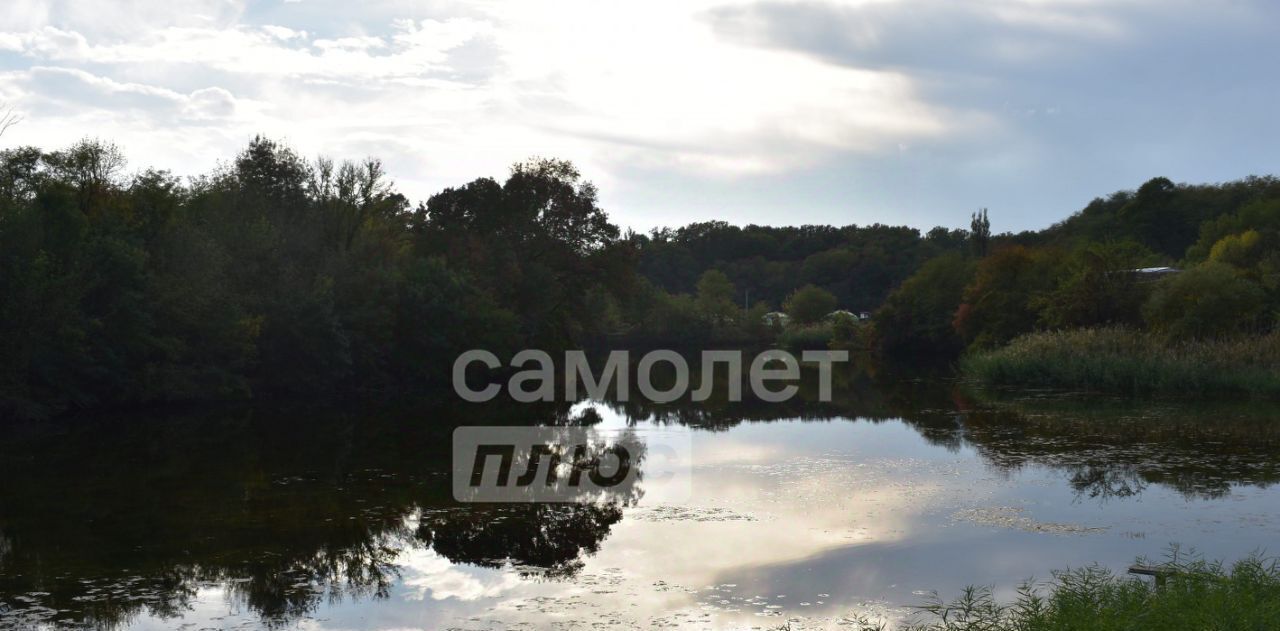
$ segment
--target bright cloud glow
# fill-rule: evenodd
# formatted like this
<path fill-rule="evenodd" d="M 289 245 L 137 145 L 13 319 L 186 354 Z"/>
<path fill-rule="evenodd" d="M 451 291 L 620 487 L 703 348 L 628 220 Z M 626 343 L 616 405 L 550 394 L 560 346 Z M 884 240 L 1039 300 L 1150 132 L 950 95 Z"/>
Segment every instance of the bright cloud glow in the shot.
<path fill-rule="evenodd" d="M 622 223 L 642 228 L 709 216 L 769 222 L 879 220 L 928 225 L 929 213 L 834 216 L 833 207 L 893 204 L 911 212 L 946 191 L 962 193 L 956 218 L 970 205 L 999 205 L 966 195 L 988 178 L 986 190 L 1016 187 L 1056 166 L 1043 147 L 1057 127 L 1044 127 L 1045 115 L 1108 116 L 1107 88 L 1117 77 L 1102 76 L 1090 99 L 1028 69 L 1070 73 L 1160 49 L 1143 29 L 1177 30 L 1194 6 L 1163 2 L 1160 21 L 1149 20 L 1154 2 L 1098 3 L 1081 0 L 987 0 L 962 6 L 925 0 L 807 3 L 664 0 L 622 4 L 588 0 L 470 1 L 442 4 L 389 0 L 355 4 L 324 0 L 248 3 L 243 0 L 118 0 L 88 3 L 69 0 L 13 0 L 0 9 L 0 96 L 26 116 L 0 143 L 56 147 L 88 134 L 109 138 L 127 148 L 136 166 L 159 165 L 194 174 L 228 158 L 256 132 L 283 139 L 309 154 L 382 157 L 407 193 L 415 199 L 483 175 L 501 175 L 509 164 L 536 154 L 572 159 L 602 187 L 608 207 Z M 1081 200 L 1110 191 L 1111 180 L 1103 176 L 1074 184 Z M 1216 28 L 1228 30 L 1257 22 L 1257 15 L 1219 12 Z M 762 185 L 788 199 L 787 205 L 755 194 Z M 1148 176 L 1170 164 L 1130 165 Z M 1055 208 L 1041 225 L 1066 213 Z"/>

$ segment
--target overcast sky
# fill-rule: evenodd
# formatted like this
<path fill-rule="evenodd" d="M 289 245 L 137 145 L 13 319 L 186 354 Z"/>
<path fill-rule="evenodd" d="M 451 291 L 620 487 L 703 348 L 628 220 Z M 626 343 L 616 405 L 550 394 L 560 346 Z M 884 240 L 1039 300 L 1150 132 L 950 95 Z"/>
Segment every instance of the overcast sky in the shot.
<path fill-rule="evenodd" d="M 5 0 L 0 8 L 0 99 L 16 107 L 26 119 L 0 139 L 0 147 L 27 143 L 53 149 L 90 134 L 124 146 L 134 168 L 161 166 L 182 174 L 200 173 L 231 157 L 257 132 L 287 141 L 307 156 L 382 157 L 401 188 L 414 201 L 480 176 L 502 177 L 511 163 L 535 155 L 570 158 L 600 187 L 603 204 L 617 222 L 638 229 L 716 218 L 736 223 L 965 225 L 972 209 L 988 206 L 996 231 L 1045 227 L 1101 195 L 1162 175 L 1178 181 L 1203 182 L 1280 172 L 1280 4 L 1272 0 L 975 0 L 773 1 L 635 0 L 412 1 L 408 0 Z"/>

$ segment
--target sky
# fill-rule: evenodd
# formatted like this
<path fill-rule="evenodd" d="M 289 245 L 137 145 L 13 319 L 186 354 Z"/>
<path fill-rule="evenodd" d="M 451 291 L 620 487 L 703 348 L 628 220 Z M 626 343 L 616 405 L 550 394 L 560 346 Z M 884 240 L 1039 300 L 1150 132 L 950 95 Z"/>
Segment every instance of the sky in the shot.
<path fill-rule="evenodd" d="M 31 144 L 54 150 L 89 135 L 122 146 L 134 170 L 154 166 L 193 176 L 227 162 L 257 133 L 284 141 L 306 156 L 382 159 L 401 190 L 415 202 L 478 177 L 504 177 L 512 163 L 536 156 L 570 159 L 600 188 L 601 204 L 618 224 L 638 230 L 716 219 L 738 224 L 893 224 L 963 227 L 977 207 L 989 208 L 993 231 L 1037 229 L 1061 220 L 1093 199 L 1161 175 L 1180 182 L 1214 182 L 1280 172 L 1280 71 L 1280 4 L 1272 0 L 810 0 L 643 0 L 457 0 L 6 0 L 0 8 L 0 98 L 24 118 L 0 138 L 0 148 Z"/>

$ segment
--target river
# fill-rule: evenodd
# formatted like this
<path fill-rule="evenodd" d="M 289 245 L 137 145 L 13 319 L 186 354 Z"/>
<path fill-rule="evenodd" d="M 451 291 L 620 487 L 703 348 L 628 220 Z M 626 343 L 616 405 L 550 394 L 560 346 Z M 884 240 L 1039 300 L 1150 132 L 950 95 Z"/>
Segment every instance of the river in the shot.
<path fill-rule="evenodd" d="M 348 409 L 306 405 L 172 410 L 67 419 L 0 428 L 0 628 L 70 627 L 148 629 L 258 628 L 349 629 L 424 629 L 779 628 L 846 628 L 857 615 L 901 622 L 935 590 L 948 598 L 968 584 L 993 585 L 1000 598 L 1011 598 L 1024 579 L 1048 579 L 1052 570 L 1098 563 L 1121 573 L 1139 557 L 1160 561 L 1178 545 L 1180 554 L 1230 561 L 1280 543 L 1280 412 L 1264 403 L 1138 402 L 1044 392 L 973 393 L 948 380 L 863 377 L 843 381 L 835 402 L 770 405 L 716 401 L 654 405 L 583 401 L 563 405 L 465 404 L 448 400 Z M 624 502 L 593 504 L 459 504 L 451 494 L 450 436 L 462 424 L 581 425 L 675 438 L 689 446 L 683 479 L 650 477 Z"/>

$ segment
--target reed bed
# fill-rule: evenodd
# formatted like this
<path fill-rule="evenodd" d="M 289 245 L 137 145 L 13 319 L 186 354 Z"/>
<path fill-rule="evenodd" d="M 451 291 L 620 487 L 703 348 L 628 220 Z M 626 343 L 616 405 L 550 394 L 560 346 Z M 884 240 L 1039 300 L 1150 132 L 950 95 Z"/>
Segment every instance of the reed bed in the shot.
<path fill-rule="evenodd" d="M 1157 335 L 1125 328 L 1114 327 L 1033 333 L 1019 337 L 1006 346 L 992 351 L 969 355 L 961 360 L 961 371 L 967 377 L 986 384 L 998 386 L 1011 385 L 1136 394 L 1244 394 L 1270 398 L 1280 397 L 1280 332 L 1225 340 L 1168 341 Z"/>

